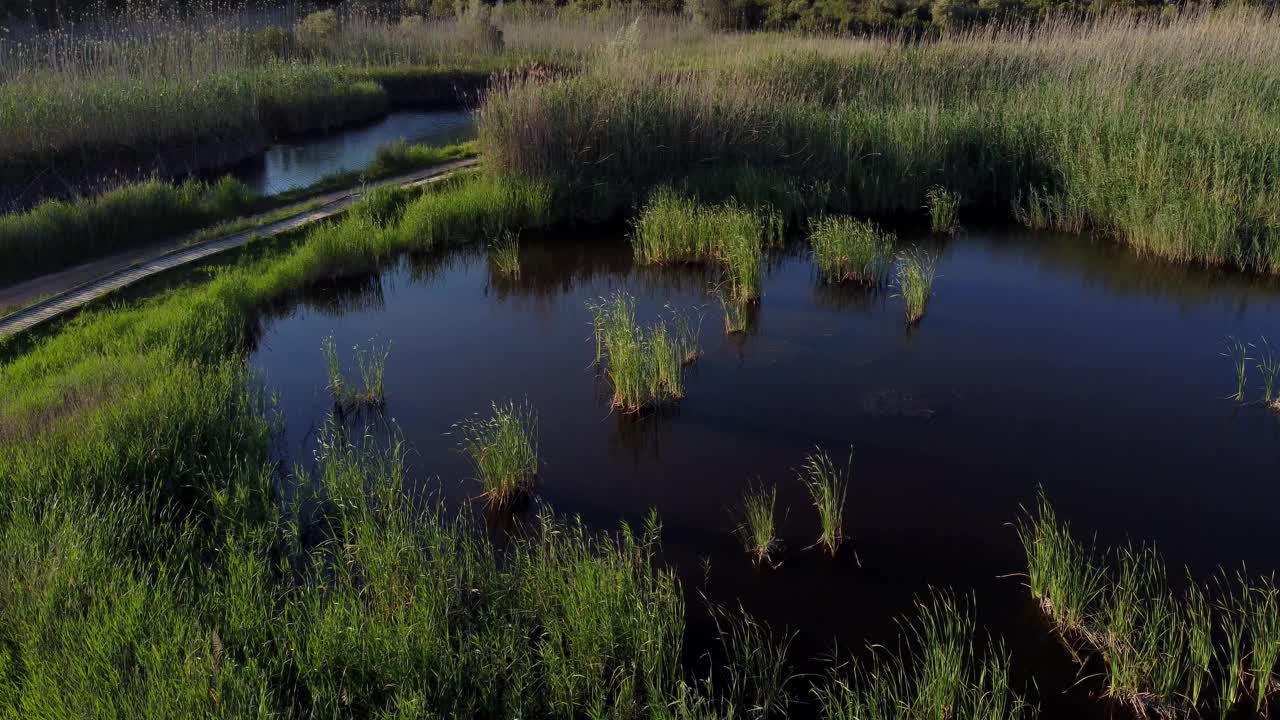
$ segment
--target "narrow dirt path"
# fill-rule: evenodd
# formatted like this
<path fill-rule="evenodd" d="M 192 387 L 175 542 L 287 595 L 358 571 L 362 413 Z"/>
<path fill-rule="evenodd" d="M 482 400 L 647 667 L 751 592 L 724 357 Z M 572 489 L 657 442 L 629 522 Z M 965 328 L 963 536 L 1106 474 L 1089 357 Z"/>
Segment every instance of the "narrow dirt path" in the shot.
<path fill-rule="evenodd" d="M 300 202 L 298 212 L 272 222 L 195 244 L 187 244 L 199 233 L 193 233 L 160 246 L 128 252 L 100 259 L 12 286 L 0 293 L 0 304 L 11 305 L 44 295 L 50 296 L 31 305 L 0 318 L 0 339 L 4 339 L 79 308 L 110 293 L 147 278 L 245 244 L 255 239 L 273 236 L 341 213 L 357 201 L 369 189 L 391 185 L 413 187 L 433 182 L 478 164 L 477 159 L 466 159 L 443 164 L 370 183 L 360 188 L 351 188 L 320 195 Z M 260 220 L 287 212 L 286 208 L 248 217 Z"/>

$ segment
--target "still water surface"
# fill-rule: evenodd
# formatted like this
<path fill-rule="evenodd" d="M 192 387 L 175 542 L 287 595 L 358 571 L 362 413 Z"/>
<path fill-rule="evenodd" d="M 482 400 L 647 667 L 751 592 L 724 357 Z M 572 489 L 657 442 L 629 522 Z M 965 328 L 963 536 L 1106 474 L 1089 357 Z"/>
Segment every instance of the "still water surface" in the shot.
<path fill-rule="evenodd" d="M 894 643 L 898 617 L 932 587 L 974 594 L 981 622 L 1008 641 L 1019 672 L 1035 673 L 1045 717 L 1097 716 L 1088 683 L 1074 687 L 1073 667 L 1039 622 L 1016 575 L 1024 566 L 1012 522 L 1042 487 L 1061 515 L 1101 542 L 1156 541 L 1177 575 L 1183 563 L 1202 575 L 1221 565 L 1274 570 L 1280 538 L 1280 418 L 1259 406 L 1228 402 L 1233 370 L 1221 353 L 1224 335 L 1280 337 L 1280 289 L 1265 281 L 1139 262 L 1122 250 L 1082 238 L 1010 231 L 972 231 L 944 245 L 927 317 L 912 332 L 905 329 L 900 298 L 820 284 L 802 248 L 777 257 L 767 273 L 762 304 L 751 334 L 726 337 L 704 276 L 688 269 L 649 270 L 634 266 L 620 229 L 525 235 L 519 280 L 498 279 L 475 251 L 407 261 L 379 276 L 321 290 L 268 325 L 252 358 L 280 399 L 290 460 L 307 462 L 329 405 L 320 341 L 332 333 L 340 348 L 390 341 L 386 409 L 415 451 L 409 458 L 424 487 L 459 503 L 479 493 L 449 431 L 452 423 L 499 400 L 527 398 L 540 414 L 544 463 L 538 494 L 561 513 L 578 514 L 599 528 L 640 521 L 651 507 L 661 516 L 666 557 L 679 569 L 693 605 L 704 593 L 799 632 L 792 650 L 798 659 L 873 642 Z M 688 379 L 688 397 L 671 413 L 638 419 L 611 414 L 594 369 L 588 301 L 621 289 L 638 296 L 641 319 L 656 319 L 666 305 L 703 308 L 703 356 Z M 793 470 L 817 444 L 842 461 L 852 445 L 855 470 L 847 510 L 848 552 L 832 561 L 809 547 L 817 535 L 816 519 Z M 732 534 L 732 510 L 750 479 L 778 483 L 786 547 L 781 567 L 763 572 L 751 566 Z M 706 633 L 705 621 L 691 611 L 691 637 Z M 1257 375 L 1251 378 L 1251 399 L 1261 392 Z"/>
<path fill-rule="evenodd" d="M 379 147 L 398 141 L 419 142 L 437 145 L 445 145 L 471 139 L 475 134 L 473 116 L 467 112 L 444 112 L 401 111 L 390 113 L 381 119 L 369 124 L 295 142 L 273 145 L 261 155 L 237 166 L 231 173 L 260 194 L 272 195 L 309 185 L 328 175 L 365 168 L 372 162 Z"/>

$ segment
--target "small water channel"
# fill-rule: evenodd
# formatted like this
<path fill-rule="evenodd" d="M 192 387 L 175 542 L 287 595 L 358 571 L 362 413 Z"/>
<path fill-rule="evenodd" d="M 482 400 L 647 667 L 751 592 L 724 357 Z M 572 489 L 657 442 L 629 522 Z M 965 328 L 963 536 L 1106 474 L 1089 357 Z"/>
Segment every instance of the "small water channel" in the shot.
<path fill-rule="evenodd" d="M 527 398 L 540 414 L 544 464 L 538 495 L 562 513 L 579 514 L 601 529 L 659 511 L 667 560 L 678 568 L 693 605 L 702 593 L 798 632 L 792 653 L 797 660 L 870 642 L 896 643 L 898 618 L 933 587 L 973 595 L 981 623 L 1008 642 L 1018 673 L 1035 677 L 1045 718 L 1101 716 L 1066 654 L 1050 637 L 1021 585 L 1022 551 L 1011 523 L 1041 488 L 1081 536 L 1096 534 L 1101 543 L 1155 541 L 1176 573 L 1184 563 L 1203 576 L 1220 566 L 1275 570 L 1280 534 L 1280 418 L 1263 407 L 1231 402 L 1232 369 L 1221 353 L 1227 333 L 1249 340 L 1280 328 L 1280 288 L 1237 275 L 1143 263 L 1117 247 L 1076 237 L 999 230 L 967 232 L 943 244 L 934 295 L 922 324 L 908 332 L 898 297 L 821 284 L 802 246 L 776 257 L 767 272 L 763 301 L 750 334 L 726 337 L 704 275 L 687 269 L 636 268 L 621 228 L 525 235 L 519 280 L 497 278 L 477 250 L 406 261 L 380 275 L 321 289 L 268 324 L 251 359 L 280 400 L 290 460 L 306 463 L 330 405 L 319 343 L 331 333 L 340 348 L 390 341 L 386 409 L 413 448 L 411 475 L 457 504 L 478 494 L 449 431 L 452 423 L 499 400 Z M 622 288 L 638 296 L 641 319 L 656 319 L 666 305 L 703 308 L 702 356 L 688 380 L 688 397 L 671 413 L 636 419 L 609 413 L 605 387 L 594 371 L 588 301 Z M 854 476 L 848 506 L 848 551 L 833 560 L 812 549 L 817 522 L 794 470 L 817 443 L 841 461 L 853 446 Z M 786 549 L 778 569 L 755 569 L 733 536 L 731 510 L 754 477 L 778 485 Z M 691 611 L 691 637 L 706 630 Z"/>
<path fill-rule="evenodd" d="M 444 145 L 471 139 L 475 136 L 474 119 L 468 111 L 397 111 L 369 124 L 319 136 L 273 145 L 259 156 L 236 166 L 231 173 L 259 194 L 272 195 L 307 186 L 329 175 L 366 168 L 372 162 L 379 147 L 398 141 Z"/>

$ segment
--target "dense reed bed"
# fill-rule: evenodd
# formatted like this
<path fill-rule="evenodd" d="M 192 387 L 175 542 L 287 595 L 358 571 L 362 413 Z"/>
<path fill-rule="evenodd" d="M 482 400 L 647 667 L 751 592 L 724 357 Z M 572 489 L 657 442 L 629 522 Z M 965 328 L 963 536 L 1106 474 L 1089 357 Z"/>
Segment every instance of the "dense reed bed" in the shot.
<path fill-rule="evenodd" d="M 1278 174 L 1280 143 L 1272 129 L 1280 116 L 1280 20 L 1264 12 L 1189 13 L 1174 22 L 1111 20 L 1050 22 L 1036 27 L 960 31 L 931 43 L 903 43 L 890 39 L 832 39 L 762 35 L 718 40 L 680 66 L 668 56 L 600 64 L 590 72 L 549 82 L 512 81 L 493 93 L 480 111 L 480 139 L 486 158 L 501 172 L 545 180 L 576 206 L 594 213 L 625 207 L 653 186 L 716 164 L 818 182 L 811 191 L 826 190 L 825 208 L 865 216 L 905 213 L 922 217 L 930 188 L 945 187 L 970 212 L 1022 217 L 1048 227 L 1096 229 L 1146 254 L 1180 262 L 1223 264 L 1269 273 L 1280 271 Z"/>
<path fill-rule="evenodd" d="M 1209 584 L 1188 576 L 1180 592 L 1170 583 L 1163 559 L 1154 548 L 1127 546 L 1104 552 L 1077 540 L 1042 496 L 1036 511 L 1022 519 L 1018 529 L 1026 553 L 1029 589 L 1046 616 L 1082 664 L 1092 655 L 1100 659 L 1106 695 L 1138 714 L 1165 717 L 1225 717 L 1235 712 L 1265 718 L 1280 680 L 1277 671 L 1280 658 L 1280 593 L 1273 577 L 1250 577 L 1243 571 L 1233 575 L 1223 571 Z"/>

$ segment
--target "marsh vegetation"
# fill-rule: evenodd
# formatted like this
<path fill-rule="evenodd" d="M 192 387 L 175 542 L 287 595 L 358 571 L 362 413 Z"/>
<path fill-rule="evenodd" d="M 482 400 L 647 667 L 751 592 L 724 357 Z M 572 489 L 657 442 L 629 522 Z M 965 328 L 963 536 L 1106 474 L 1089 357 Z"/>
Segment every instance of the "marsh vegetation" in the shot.
<path fill-rule="evenodd" d="M 460 450 L 467 456 L 475 472 L 483 493 L 490 503 L 503 507 L 532 490 L 538 474 L 540 464 L 538 451 L 539 433 L 537 415 L 527 403 L 519 404 L 509 401 L 503 404 L 494 403 L 490 416 L 469 418 L 454 425 Z"/>
<path fill-rule="evenodd" d="M 810 221 L 809 238 L 818 272 L 825 281 L 834 283 L 849 282 L 874 286 L 882 284 L 887 276 L 888 268 L 892 263 L 892 248 L 894 236 L 882 230 L 873 223 L 843 216 L 826 216 Z"/>
<path fill-rule="evenodd" d="M 641 326 L 636 319 L 636 302 L 634 297 L 624 292 L 619 292 L 609 298 L 602 298 L 587 305 L 592 315 L 595 346 L 595 362 L 604 372 L 612 388 L 611 405 L 625 413 L 637 413 L 677 401 L 685 396 L 685 369 L 699 357 L 699 330 L 685 315 L 672 311 L 670 319 L 661 319 L 648 326 Z"/>
<path fill-rule="evenodd" d="M 903 38 L 717 33 L 666 16 L 619 24 L 617 15 L 529 15 L 477 6 L 457 17 L 393 25 L 357 14 L 323 12 L 291 21 L 286 32 L 242 32 L 229 26 L 139 39 L 4 46 L 5 169 L 106 154 L 119 143 L 126 154 L 345 121 L 402 99 L 405 86 L 539 63 L 504 76 L 478 110 L 484 168 L 420 188 L 371 191 L 344 216 L 217 258 L 156 292 L 141 288 L 0 349 L 0 714 L 51 717 L 646 717 L 673 720 L 813 714 L 825 720 L 871 717 L 1032 719 L 1046 703 L 1059 717 L 1111 711 L 1166 717 L 1274 715 L 1280 663 L 1280 587 L 1264 572 L 1197 573 L 1184 556 L 1267 559 L 1275 417 L 1222 401 L 1222 358 L 1180 357 L 1154 367 L 1150 349 L 1226 331 L 1254 333 L 1276 317 L 1275 289 L 1265 279 L 1144 264 L 1079 239 L 1037 235 L 1040 244 L 948 235 L 985 217 L 1096 233 L 1140 254 L 1273 275 L 1277 269 L 1275 17 L 1239 10 L 1178 19 L 1042 19 L 1038 24 L 967 27 L 906 43 Z M 43 240 L 22 251 L 56 265 L 64 254 L 56 237 L 113 226 L 113 243 L 145 234 L 138 217 L 176 218 L 175 225 L 256 201 L 227 188 L 147 184 L 159 200 L 106 196 L 8 218 L 22 235 Z M 1231 342 L 1226 353 L 1237 400 L 1275 403 L 1279 364 L 1266 340 Z M 957 285 L 939 314 L 904 342 L 897 304 L 863 302 L 818 306 L 814 290 L 872 296 L 867 287 L 894 282 L 913 326 L 924 316 L 943 263 Z M 1044 500 L 1017 520 L 1017 541 L 1003 525 L 1026 498 L 1029 471 L 1073 490 L 1071 525 Z M 1153 547 L 1091 540 L 1098 528 L 1150 527 L 1174 537 L 1178 571 Z M 704 301 L 711 284 L 734 336 L 703 346 L 699 310 L 673 310 Z M 573 220 L 631 221 L 618 255 L 564 267 L 594 252 L 559 236 L 584 235 L 591 249 L 607 242 L 608 227 Z M 388 340 L 340 351 L 373 326 L 415 364 L 387 387 Z M 858 437 L 859 483 L 815 444 Z M 361 428 L 352 407 L 381 407 L 389 394 L 406 427 L 388 417 Z M 388 170 L 423 161 L 427 152 L 390 148 L 378 161 Z M 782 562 L 787 525 L 816 542 Z M 493 302 L 492 272 L 521 275 Z M 928 244 L 895 254 L 889 232 Z M 334 301 L 367 291 L 373 307 Z M 767 467 L 780 483 L 742 480 Z M 327 392 L 322 418 L 304 400 Z"/>
<path fill-rule="evenodd" d="M 1107 551 L 1078 541 L 1067 524 L 1060 522 L 1043 496 L 1036 511 L 1023 518 L 1018 530 L 1026 553 L 1028 586 L 1045 614 L 1082 664 L 1093 654 L 1101 660 L 1106 695 L 1141 715 L 1226 717 L 1247 701 L 1255 715 L 1263 715 L 1277 684 L 1277 662 L 1280 658 L 1280 615 L 1274 578 L 1222 571 L 1207 585 L 1188 575 L 1181 593 L 1173 590 L 1164 561 L 1154 547 L 1128 545 Z"/>
<path fill-rule="evenodd" d="M 912 325 L 919 322 L 923 317 L 932 293 L 932 288 L 937 268 L 937 256 L 926 249 L 917 247 L 900 253 L 896 265 L 896 284 L 898 295 L 902 298 L 906 314 L 907 325 Z"/>

